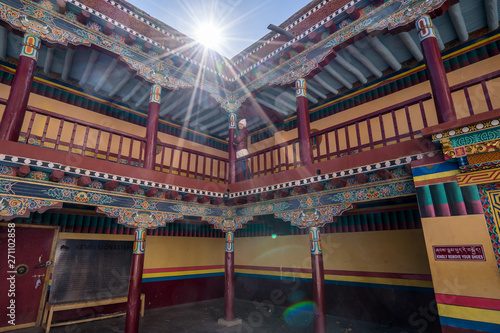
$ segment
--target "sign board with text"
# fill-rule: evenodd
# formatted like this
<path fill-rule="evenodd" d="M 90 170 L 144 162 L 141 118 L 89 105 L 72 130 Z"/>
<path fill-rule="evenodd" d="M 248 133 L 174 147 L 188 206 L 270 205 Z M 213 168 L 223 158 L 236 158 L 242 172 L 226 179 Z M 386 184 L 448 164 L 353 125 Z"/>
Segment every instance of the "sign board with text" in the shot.
<path fill-rule="evenodd" d="M 482 245 L 455 245 L 451 246 L 433 246 L 434 257 L 437 261 L 441 260 L 442 261 L 486 261 Z"/>

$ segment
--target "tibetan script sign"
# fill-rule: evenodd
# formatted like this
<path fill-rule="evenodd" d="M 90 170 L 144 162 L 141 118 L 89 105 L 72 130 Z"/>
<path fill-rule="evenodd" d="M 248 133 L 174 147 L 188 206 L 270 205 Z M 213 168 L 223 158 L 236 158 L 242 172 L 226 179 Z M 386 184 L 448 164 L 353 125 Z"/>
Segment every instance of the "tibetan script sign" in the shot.
<path fill-rule="evenodd" d="M 456 245 L 454 246 L 433 246 L 434 256 L 435 260 L 454 261 L 485 261 L 486 259 L 484 254 L 483 245 Z"/>

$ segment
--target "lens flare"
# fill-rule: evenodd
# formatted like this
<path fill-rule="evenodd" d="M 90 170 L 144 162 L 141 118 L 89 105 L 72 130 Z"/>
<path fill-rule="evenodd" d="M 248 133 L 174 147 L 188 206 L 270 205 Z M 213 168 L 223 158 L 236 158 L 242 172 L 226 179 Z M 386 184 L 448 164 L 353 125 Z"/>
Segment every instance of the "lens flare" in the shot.
<path fill-rule="evenodd" d="M 315 307 L 314 303 L 310 301 L 307 301 L 295 304 L 287 309 L 285 311 L 283 315 L 285 321 L 288 326 L 293 327 L 305 327 L 311 325 L 314 319 Z"/>
<path fill-rule="evenodd" d="M 206 47 L 216 51 L 220 48 L 222 41 L 222 36 L 221 31 L 219 27 L 212 23 L 204 23 L 199 26 L 197 30 L 195 39 Z"/>

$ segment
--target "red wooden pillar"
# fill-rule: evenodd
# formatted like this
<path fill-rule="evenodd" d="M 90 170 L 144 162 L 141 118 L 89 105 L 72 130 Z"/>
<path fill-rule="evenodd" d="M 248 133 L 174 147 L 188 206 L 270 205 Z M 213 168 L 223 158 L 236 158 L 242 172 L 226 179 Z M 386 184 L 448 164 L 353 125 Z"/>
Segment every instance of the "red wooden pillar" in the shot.
<path fill-rule="evenodd" d="M 324 275 L 323 258 L 320 237 L 320 229 L 316 227 L 309 228 L 311 252 L 312 272 L 313 294 L 313 300 L 315 305 L 314 326 L 314 333 L 326 333 L 326 317 L 325 310 L 324 287 Z"/>
<path fill-rule="evenodd" d="M 153 170 L 155 169 L 157 136 L 158 128 L 159 110 L 161 90 L 161 86 L 155 84 L 152 86 L 151 91 L 148 114 L 146 134 L 146 140 L 144 162 L 144 168 L 148 169 Z"/>
<path fill-rule="evenodd" d="M 232 231 L 227 231 L 225 235 L 226 237 L 225 262 L 225 312 L 224 319 L 227 321 L 231 321 L 235 319 L 234 310 L 234 245 L 233 241 L 234 239 L 234 235 Z"/>
<path fill-rule="evenodd" d="M 229 177 L 228 181 L 230 185 L 236 182 L 236 157 L 235 148 L 233 144 L 234 140 L 235 131 L 236 125 L 236 114 L 232 113 L 229 117 L 229 138 L 228 142 L 229 148 L 228 146 L 229 154 Z"/>
<path fill-rule="evenodd" d="M 5 109 L 0 125 L 0 140 L 18 141 L 26 110 L 33 80 L 41 41 L 39 38 L 26 33 L 23 40 L 23 44 L 18 64 Z"/>
<path fill-rule="evenodd" d="M 312 147 L 310 139 L 310 124 L 308 107 L 307 100 L 306 80 L 302 78 L 296 81 L 296 100 L 298 128 L 299 150 L 301 162 L 303 166 L 310 165 L 313 163 Z"/>
<path fill-rule="evenodd" d="M 457 119 L 455 110 L 448 82 L 438 45 L 435 33 L 431 19 L 428 15 L 424 15 L 416 21 L 416 25 L 427 69 L 427 74 L 430 80 L 432 92 L 437 114 L 438 122 L 441 123 L 452 121 Z"/>
<path fill-rule="evenodd" d="M 138 333 L 140 310 L 141 304 L 140 299 L 142 280 L 145 246 L 146 229 L 138 228 L 134 230 L 135 239 L 133 249 L 133 255 L 130 279 L 129 285 L 127 306 L 126 315 L 125 333 Z"/>
<path fill-rule="evenodd" d="M 218 321 L 219 324 L 229 327 L 242 324 L 242 320 L 239 318 L 235 318 L 234 309 L 234 248 L 233 244 L 234 240 L 234 231 L 225 231 L 226 246 L 225 251 L 225 290 L 224 295 L 225 305 L 224 318 L 220 318 Z"/>

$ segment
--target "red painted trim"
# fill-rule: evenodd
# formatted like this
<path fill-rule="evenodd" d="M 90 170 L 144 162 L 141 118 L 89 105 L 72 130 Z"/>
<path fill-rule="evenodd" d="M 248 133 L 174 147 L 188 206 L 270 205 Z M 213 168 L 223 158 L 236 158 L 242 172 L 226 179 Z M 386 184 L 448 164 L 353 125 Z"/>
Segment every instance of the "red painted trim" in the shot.
<path fill-rule="evenodd" d="M 336 172 L 340 170 L 353 168 L 382 161 L 408 156 L 409 152 L 416 154 L 437 150 L 434 145 L 428 138 L 420 138 L 413 140 L 407 141 L 376 149 L 347 156 L 337 160 L 333 163 L 331 161 L 325 161 L 308 166 L 298 168 L 235 183 L 228 186 L 231 192 L 245 191 L 249 189 L 267 186 L 270 184 L 277 184 L 311 177 L 316 175 L 316 170 L 320 169 L 322 173 Z"/>
<path fill-rule="evenodd" d="M 169 272 L 188 271 L 197 270 L 220 269 L 224 268 L 224 265 L 213 265 L 211 266 L 197 266 L 183 267 L 165 268 L 145 269 L 144 270 L 144 274 L 158 273 Z"/>
<path fill-rule="evenodd" d="M 377 272 L 348 271 L 342 270 L 324 270 L 324 273 L 330 275 L 357 276 L 373 277 L 386 278 L 392 278 L 414 280 L 432 281 L 431 274 L 413 274 Z M 300 268 L 282 267 L 283 268 L 275 267 L 258 266 L 240 265 L 235 265 L 235 269 L 249 269 L 253 270 L 274 271 L 290 272 L 303 273 L 311 273 L 311 269 Z"/>
<path fill-rule="evenodd" d="M 443 124 L 441 124 L 429 127 L 423 128 L 421 132 L 423 136 L 429 136 L 433 134 L 446 131 L 451 129 L 460 128 L 471 124 L 478 123 L 500 117 L 500 109 L 496 109 L 487 112 L 463 118 Z"/>
<path fill-rule="evenodd" d="M 441 325 L 442 333 L 484 333 L 484 331 L 480 331 L 468 329 L 457 327 L 448 326 L 444 325 Z"/>
<path fill-rule="evenodd" d="M 40 154 L 43 150 L 43 159 L 64 165 L 67 165 L 68 161 L 75 161 L 79 168 L 93 170 L 104 173 L 110 173 L 128 177 L 137 178 L 138 170 L 140 170 L 141 179 L 146 179 L 153 182 L 170 184 L 176 186 L 186 187 L 217 192 L 225 192 L 226 188 L 225 184 L 204 181 L 145 169 L 126 165 L 119 164 L 97 159 L 49 149 L 43 149 L 39 147 L 20 143 L 0 140 L 0 145 L 2 148 L 2 153 L 11 155 L 36 159 L 40 159 Z"/>
<path fill-rule="evenodd" d="M 451 305 L 472 307 L 477 308 L 485 309 L 494 310 L 500 311 L 500 299 L 495 299 L 475 297 L 464 296 L 441 294 L 437 294 L 436 292 L 435 296 L 438 303 Z"/>

